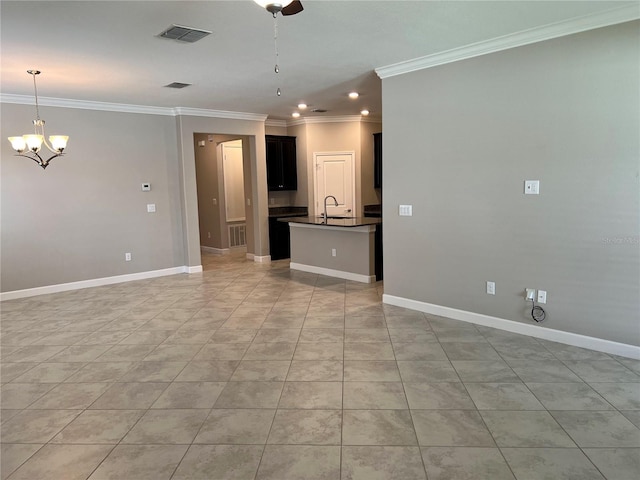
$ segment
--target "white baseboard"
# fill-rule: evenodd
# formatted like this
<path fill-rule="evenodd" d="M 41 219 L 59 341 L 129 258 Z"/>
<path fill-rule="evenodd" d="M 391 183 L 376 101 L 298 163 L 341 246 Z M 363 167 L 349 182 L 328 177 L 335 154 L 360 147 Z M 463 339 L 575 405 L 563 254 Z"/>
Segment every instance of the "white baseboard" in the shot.
<path fill-rule="evenodd" d="M 481 314 L 399 297 L 383 293 L 383 303 L 397 306 L 480 325 L 561 343 L 640 360 L 640 347 L 558 330 L 547 328 L 539 325 L 522 323 Z"/>
<path fill-rule="evenodd" d="M 259 256 L 252 253 L 248 253 L 247 252 L 246 257 L 248 260 L 252 260 L 257 263 L 270 263 L 271 261 L 271 255 Z"/>
<path fill-rule="evenodd" d="M 225 255 L 230 254 L 231 250 L 228 248 L 219 248 L 204 246 L 200 246 L 201 251 L 203 252 L 220 255 Z"/>
<path fill-rule="evenodd" d="M 183 266 L 151 271 L 142 272 L 73 282 L 5 292 L 0 293 L 0 301 L 10 300 L 35 296 L 40 295 L 56 293 L 80 289 L 108 285 L 118 283 L 140 280 L 184 273 L 197 273 L 202 272 L 202 265 L 193 267 L 187 266 Z"/>
<path fill-rule="evenodd" d="M 319 274 L 364 283 L 375 283 L 376 279 L 374 274 L 373 276 L 353 273 L 321 267 L 291 262 L 290 265 L 290 269 Z"/>

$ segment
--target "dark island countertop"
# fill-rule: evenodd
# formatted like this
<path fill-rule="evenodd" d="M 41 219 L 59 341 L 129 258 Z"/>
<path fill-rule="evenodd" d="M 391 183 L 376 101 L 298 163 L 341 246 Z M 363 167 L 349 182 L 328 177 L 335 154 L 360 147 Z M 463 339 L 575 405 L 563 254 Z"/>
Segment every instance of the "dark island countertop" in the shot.
<path fill-rule="evenodd" d="M 282 218 L 277 221 L 283 222 L 304 224 L 322 226 L 345 227 L 356 227 L 381 224 L 381 218 L 351 217 L 330 218 L 325 222 L 325 218 L 319 217 L 305 216 L 307 217 L 298 217 Z"/>

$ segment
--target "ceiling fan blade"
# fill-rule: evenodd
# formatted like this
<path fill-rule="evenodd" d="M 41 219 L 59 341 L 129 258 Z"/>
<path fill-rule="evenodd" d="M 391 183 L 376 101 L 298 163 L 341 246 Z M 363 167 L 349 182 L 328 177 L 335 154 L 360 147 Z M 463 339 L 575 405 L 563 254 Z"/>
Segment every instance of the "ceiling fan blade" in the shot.
<path fill-rule="evenodd" d="M 293 15 L 299 13 L 304 9 L 300 1 L 299 0 L 295 0 L 291 3 L 287 7 L 283 8 L 281 12 L 283 16 Z"/>

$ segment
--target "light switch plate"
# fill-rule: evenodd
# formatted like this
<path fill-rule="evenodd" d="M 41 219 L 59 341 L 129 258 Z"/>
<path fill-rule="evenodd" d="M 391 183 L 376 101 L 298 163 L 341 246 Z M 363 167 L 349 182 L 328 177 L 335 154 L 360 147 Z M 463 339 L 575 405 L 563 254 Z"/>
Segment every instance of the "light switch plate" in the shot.
<path fill-rule="evenodd" d="M 524 193 L 527 194 L 538 195 L 539 193 L 539 183 L 541 183 L 537 180 L 526 180 L 525 182 Z"/>
<path fill-rule="evenodd" d="M 412 216 L 412 205 L 399 205 L 399 215 L 402 216 Z"/>
<path fill-rule="evenodd" d="M 150 213 L 155 213 L 156 211 L 156 205 L 154 204 L 147 204 L 147 212 Z"/>

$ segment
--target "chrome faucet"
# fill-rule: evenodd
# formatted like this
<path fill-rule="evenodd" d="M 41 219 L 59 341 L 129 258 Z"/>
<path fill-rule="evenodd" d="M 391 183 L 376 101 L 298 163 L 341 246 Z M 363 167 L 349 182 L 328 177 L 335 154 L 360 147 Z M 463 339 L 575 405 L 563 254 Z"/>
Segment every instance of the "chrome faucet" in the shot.
<path fill-rule="evenodd" d="M 329 198 L 333 198 L 336 208 L 339 204 L 335 196 L 331 195 L 329 195 L 325 197 L 324 202 L 324 219 L 326 224 L 328 219 L 327 216 L 327 201 Z"/>

